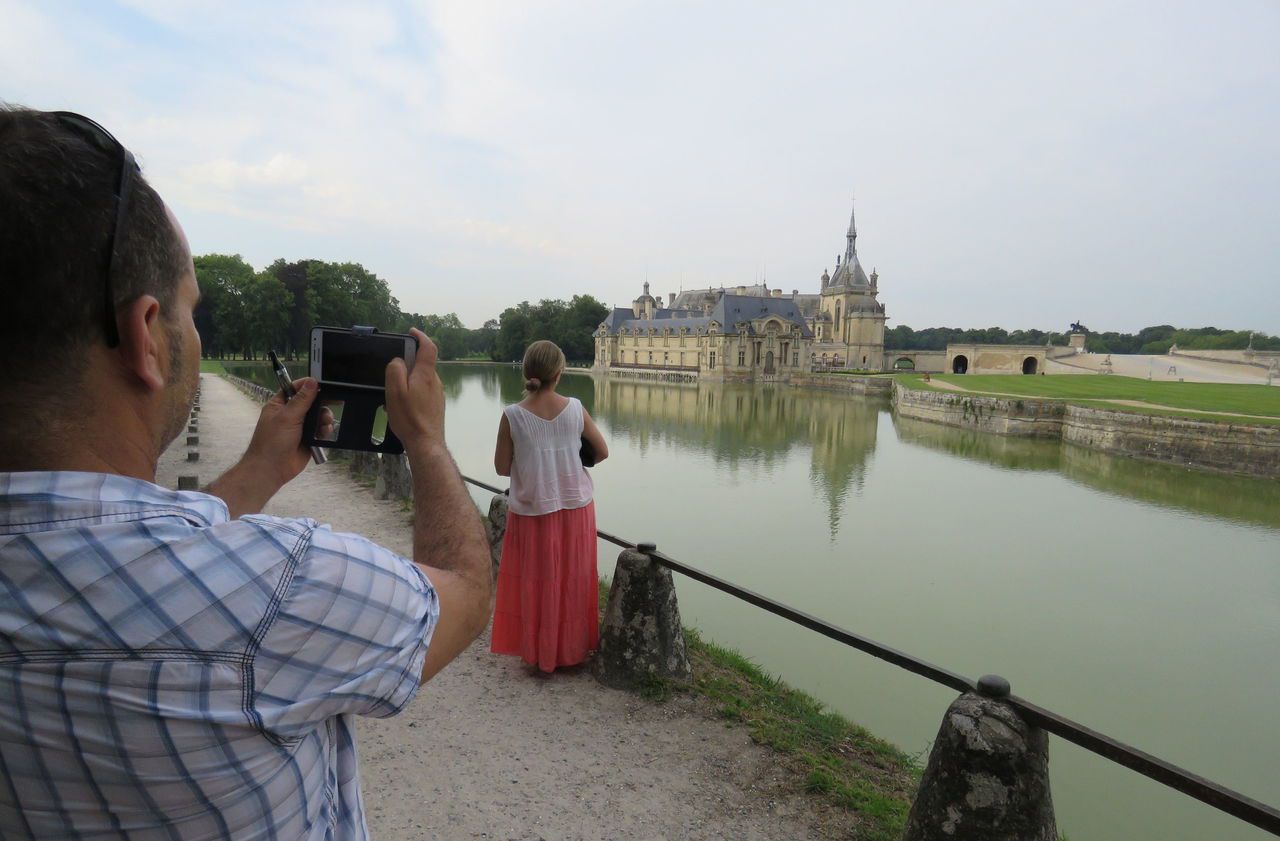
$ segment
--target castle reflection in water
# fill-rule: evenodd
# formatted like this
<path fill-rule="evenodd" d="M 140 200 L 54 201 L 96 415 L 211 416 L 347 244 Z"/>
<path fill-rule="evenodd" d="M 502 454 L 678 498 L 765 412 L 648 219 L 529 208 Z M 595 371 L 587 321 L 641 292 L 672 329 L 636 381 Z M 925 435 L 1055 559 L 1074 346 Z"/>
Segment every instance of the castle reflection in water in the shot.
<path fill-rule="evenodd" d="M 807 451 L 810 481 L 825 503 L 833 538 L 849 497 L 862 495 L 880 434 L 889 434 L 895 443 L 1006 470 L 1051 472 L 1104 493 L 1205 516 L 1280 529 L 1280 484 L 1113 457 L 1059 443 L 1006 437 L 895 417 L 885 400 L 779 385 L 741 385 L 721 383 L 676 383 L 568 374 L 559 392 L 579 398 L 610 436 L 624 440 L 642 454 L 659 446 L 689 453 L 691 467 L 699 458 L 710 458 L 716 466 L 762 468 L 764 475 Z M 507 366 L 477 366 L 466 373 L 479 379 L 486 398 L 504 404 L 524 398 L 519 371 Z M 447 366 L 442 372 L 447 392 L 456 397 L 462 371 Z M 646 477 L 656 482 L 679 481 L 679 477 Z"/>
<path fill-rule="evenodd" d="M 711 383 L 691 384 L 653 383 L 602 377 L 593 379 L 593 414 L 605 419 L 613 434 L 633 438 L 642 452 L 655 444 L 668 443 L 705 454 L 719 464 L 734 467 L 745 462 L 768 469 L 790 458 L 797 449 L 809 450 L 811 482 L 817 486 L 827 504 L 832 533 L 836 533 L 848 493 L 861 493 L 876 444 L 878 416 L 888 403 L 780 386 L 751 386 Z"/>

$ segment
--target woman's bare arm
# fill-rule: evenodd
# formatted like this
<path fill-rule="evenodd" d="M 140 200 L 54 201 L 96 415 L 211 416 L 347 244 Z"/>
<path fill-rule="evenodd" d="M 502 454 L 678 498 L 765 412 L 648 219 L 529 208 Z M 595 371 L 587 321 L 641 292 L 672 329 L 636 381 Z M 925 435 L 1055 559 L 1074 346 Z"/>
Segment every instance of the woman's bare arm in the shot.
<path fill-rule="evenodd" d="M 500 420 L 494 459 L 495 470 L 499 476 L 509 477 L 514 453 L 514 444 L 510 429 L 509 421 L 505 413 Z"/>
<path fill-rule="evenodd" d="M 584 424 L 583 435 L 591 445 L 595 454 L 595 464 L 598 464 L 607 458 L 609 454 L 608 446 L 601 432 L 585 408 L 583 410 Z"/>

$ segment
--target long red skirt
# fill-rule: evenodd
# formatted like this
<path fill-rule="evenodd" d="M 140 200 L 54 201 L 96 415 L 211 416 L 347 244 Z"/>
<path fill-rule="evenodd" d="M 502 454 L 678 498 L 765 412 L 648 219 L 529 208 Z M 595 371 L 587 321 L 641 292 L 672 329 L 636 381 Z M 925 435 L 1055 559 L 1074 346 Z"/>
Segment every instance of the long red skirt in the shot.
<path fill-rule="evenodd" d="M 545 515 L 531 516 L 508 513 L 498 578 L 491 647 L 494 653 L 516 655 L 545 672 L 584 662 L 591 651 L 597 648 L 599 639 L 597 555 L 594 502 L 579 509 L 564 509 Z"/>

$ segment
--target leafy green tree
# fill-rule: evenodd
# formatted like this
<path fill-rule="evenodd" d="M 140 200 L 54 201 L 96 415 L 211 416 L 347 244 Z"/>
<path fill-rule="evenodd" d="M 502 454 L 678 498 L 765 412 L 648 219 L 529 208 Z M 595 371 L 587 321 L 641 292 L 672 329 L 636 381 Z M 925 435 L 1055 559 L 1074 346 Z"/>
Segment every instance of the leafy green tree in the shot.
<path fill-rule="evenodd" d="M 499 323 L 497 319 L 489 319 L 478 329 L 469 331 L 468 340 L 468 356 L 479 357 L 493 359 L 495 354 Z"/>
<path fill-rule="evenodd" d="M 245 348 L 244 311 L 243 296 L 254 280 L 254 269 L 238 255 L 209 254 L 197 256 L 193 260 L 202 297 L 194 314 L 196 326 L 201 335 L 203 351 L 206 356 L 221 358 Z"/>
<path fill-rule="evenodd" d="M 279 279 L 290 294 L 288 327 L 282 349 L 284 353 L 294 358 L 309 351 L 310 330 L 317 322 L 308 294 L 307 261 L 287 262 L 282 259 L 277 259 L 265 270 Z"/>
<path fill-rule="evenodd" d="M 246 324 L 247 342 L 251 355 L 271 349 L 284 349 L 288 344 L 291 309 L 294 297 L 279 278 L 270 272 L 263 272 L 256 275 L 243 296 Z"/>
<path fill-rule="evenodd" d="M 503 310 L 499 318 L 499 326 L 496 337 L 494 358 L 499 361 L 517 361 L 523 358 L 524 349 L 531 343 L 534 309 L 527 300 L 514 307 Z"/>
<path fill-rule="evenodd" d="M 557 334 L 559 338 L 555 340 L 570 361 L 591 361 L 594 357 L 594 344 L 593 333 L 608 314 L 609 310 L 605 305 L 590 295 L 575 295 L 568 303 L 559 319 Z"/>

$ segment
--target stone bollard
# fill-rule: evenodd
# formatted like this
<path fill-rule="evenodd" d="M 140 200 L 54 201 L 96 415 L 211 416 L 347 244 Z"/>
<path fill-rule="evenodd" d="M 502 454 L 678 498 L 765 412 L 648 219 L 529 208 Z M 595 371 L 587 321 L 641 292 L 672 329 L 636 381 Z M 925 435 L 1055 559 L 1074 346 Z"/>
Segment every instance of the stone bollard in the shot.
<path fill-rule="evenodd" d="M 195 446 L 199 444 L 199 439 L 198 435 L 187 435 L 186 442 L 187 446 Z"/>
<path fill-rule="evenodd" d="M 199 460 L 199 452 L 194 450 L 187 452 L 187 462 L 194 462 Z"/>
<path fill-rule="evenodd" d="M 984 676 L 978 683 L 979 694 L 965 693 L 952 703 L 945 714 L 907 822 L 903 841 L 1059 841 L 1048 776 L 1048 738 L 1045 732 L 1024 722 L 1004 699 L 1009 693 L 1008 682 L 997 676 Z"/>
<path fill-rule="evenodd" d="M 507 522 L 508 504 L 508 497 L 504 494 L 496 494 L 490 501 L 488 514 L 483 520 L 490 547 L 493 570 L 495 577 L 499 568 Z"/>
<path fill-rule="evenodd" d="M 380 499 L 412 499 L 412 478 L 406 455 L 392 455 L 384 454 L 381 459 L 375 487 L 375 495 Z"/>
<path fill-rule="evenodd" d="M 190 475 L 179 475 L 178 480 L 177 489 L 181 491 L 184 490 L 189 490 L 193 491 L 198 490 L 198 476 Z"/>
<path fill-rule="evenodd" d="M 193 422 L 188 425 L 188 433 L 195 433 L 199 430 L 197 424 Z"/>
<path fill-rule="evenodd" d="M 596 678 L 606 685 L 617 688 L 634 688 L 653 678 L 689 681 L 692 677 L 671 571 L 652 561 L 642 550 L 623 550 L 618 558 L 600 634 L 600 647 L 593 666 Z M 652 551 L 656 548 L 651 544 L 641 544 L 640 548 Z"/>
<path fill-rule="evenodd" d="M 376 476 L 380 467 L 378 454 L 362 451 L 355 451 L 352 455 L 349 468 L 350 474 L 355 477 Z"/>

